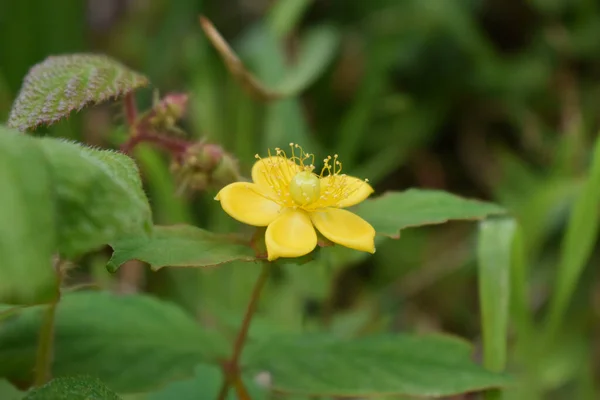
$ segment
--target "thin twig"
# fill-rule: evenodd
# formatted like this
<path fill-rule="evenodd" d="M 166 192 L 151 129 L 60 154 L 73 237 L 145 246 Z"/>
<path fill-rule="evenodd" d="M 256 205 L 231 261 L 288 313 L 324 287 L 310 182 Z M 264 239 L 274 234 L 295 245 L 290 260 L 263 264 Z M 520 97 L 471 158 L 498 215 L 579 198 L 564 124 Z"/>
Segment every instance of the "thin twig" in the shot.
<path fill-rule="evenodd" d="M 254 287 L 239 331 L 234 344 L 232 356 L 228 361 L 224 363 L 223 369 L 225 374 L 225 379 L 217 398 L 219 400 L 225 400 L 231 386 L 235 387 L 237 393 L 245 395 L 246 399 L 250 400 L 244 385 L 239 376 L 239 362 L 247 337 L 251 322 L 255 313 L 261 293 L 268 279 L 271 264 L 265 260 L 262 264 L 261 273 Z"/>

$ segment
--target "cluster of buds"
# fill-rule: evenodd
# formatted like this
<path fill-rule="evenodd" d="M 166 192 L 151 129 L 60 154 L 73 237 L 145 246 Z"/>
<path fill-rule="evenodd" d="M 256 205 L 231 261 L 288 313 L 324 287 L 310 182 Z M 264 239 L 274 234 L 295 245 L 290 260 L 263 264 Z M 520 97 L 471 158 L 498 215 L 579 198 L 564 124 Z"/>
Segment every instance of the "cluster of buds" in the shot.
<path fill-rule="evenodd" d="M 140 115 L 130 127 L 131 137 L 121 148 L 123 152 L 129 153 L 138 144 L 143 142 L 152 144 L 168 152 L 171 157 L 171 170 L 177 180 L 179 188 L 178 193 L 191 190 L 219 189 L 230 183 L 240 180 L 237 163 L 233 156 L 225 152 L 219 145 L 206 143 L 202 141 L 196 142 L 184 139 L 185 133 L 177 126 L 177 122 L 183 117 L 186 111 L 188 102 L 188 95 L 180 93 L 171 93 L 160 99 L 155 99 L 153 107 L 148 111 Z"/>
<path fill-rule="evenodd" d="M 178 128 L 176 124 L 184 115 L 186 111 L 188 103 L 188 95 L 183 93 L 169 93 L 159 100 L 156 93 L 153 107 L 147 112 L 141 116 L 139 124 L 140 128 L 150 128 L 159 132 L 178 133 L 182 135 L 183 131 Z"/>
<path fill-rule="evenodd" d="M 230 183 L 240 180 L 237 162 L 231 155 L 227 153 L 218 145 L 201 142 L 197 142 L 189 146 L 181 157 L 173 158 L 171 165 L 171 171 L 175 176 L 179 184 L 179 191 L 188 190 L 204 190 L 210 188 L 214 188 L 218 189 Z"/>

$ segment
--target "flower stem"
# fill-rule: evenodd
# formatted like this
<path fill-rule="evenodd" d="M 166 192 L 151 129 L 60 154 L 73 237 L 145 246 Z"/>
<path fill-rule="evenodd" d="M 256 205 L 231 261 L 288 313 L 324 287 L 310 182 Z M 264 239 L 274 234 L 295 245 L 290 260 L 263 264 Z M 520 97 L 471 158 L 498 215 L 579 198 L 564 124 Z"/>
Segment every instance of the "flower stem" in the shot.
<path fill-rule="evenodd" d="M 41 386 L 48 382 L 51 377 L 51 367 L 53 355 L 54 330 L 55 326 L 55 316 L 58 299 L 50 304 L 44 312 L 43 319 L 38 342 L 35 369 L 35 376 L 34 383 L 36 387 Z"/>
<path fill-rule="evenodd" d="M 130 92 L 125 95 L 124 100 L 124 107 L 127 123 L 130 128 L 134 127 L 137 121 L 137 115 L 138 113 L 133 92 Z"/>
<path fill-rule="evenodd" d="M 61 297 L 60 287 L 62 282 L 64 260 L 57 256 L 53 262 L 53 268 L 56 274 L 57 283 L 58 289 L 55 297 L 43 312 L 43 316 L 41 328 L 39 334 L 34 371 L 35 371 L 34 380 L 34 385 L 38 387 L 43 385 L 51 379 L 51 369 L 53 356 L 55 321 L 56 309 Z"/>
<path fill-rule="evenodd" d="M 225 400 L 231 386 L 235 386 L 237 393 L 243 393 L 249 399 L 239 375 L 239 360 L 246 341 L 251 322 L 256 310 L 261 293 L 268 279 L 271 267 L 270 263 L 265 261 L 262 265 L 261 273 L 256 282 L 251 295 L 241 326 L 234 343 L 233 352 L 231 358 L 224 363 L 223 369 L 225 374 L 225 378 L 217 399 L 220 400 Z"/>

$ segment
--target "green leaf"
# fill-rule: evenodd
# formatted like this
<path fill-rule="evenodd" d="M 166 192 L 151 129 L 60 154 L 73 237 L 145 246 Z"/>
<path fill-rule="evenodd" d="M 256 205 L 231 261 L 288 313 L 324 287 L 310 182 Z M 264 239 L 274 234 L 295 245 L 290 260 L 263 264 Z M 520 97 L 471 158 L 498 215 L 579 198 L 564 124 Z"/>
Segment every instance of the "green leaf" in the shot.
<path fill-rule="evenodd" d="M 390 335 L 348 340 L 322 335 L 272 337 L 262 343 L 250 346 L 244 361 L 249 373 L 269 373 L 274 390 L 288 393 L 309 394 L 314 396 L 373 397 L 387 395 L 446 396 L 504 386 L 511 382 L 506 375 L 489 372 L 471 360 L 472 347 L 467 343 L 451 337 L 433 336 Z"/>
<path fill-rule="evenodd" d="M 228 345 L 222 337 L 216 333 L 202 329 L 180 309 L 173 305 L 147 296 L 119 296 L 98 292 L 77 292 L 64 295 L 57 309 L 55 331 L 55 349 L 52 370 L 54 376 L 59 377 L 77 374 L 87 374 L 98 377 L 116 392 L 140 392 L 192 374 L 196 364 L 207 361 L 213 361 L 227 353 Z M 31 380 L 35 357 L 35 349 L 42 316 L 40 308 L 25 309 L 18 315 L 0 324 L 0 360 L 11 360 L 0 364 L 0 377 L 26 382 Z"/>
<path fill-rule="evenodd" d="M 372 224 L 378 234 L 395 238 L 399 238 L 399 231 L 406 228 L 444 223 L 450 220 L 479 220 L 491 215 L 497 215 L 507 213 L 504 209 L 497 205 L 480 201 L 465 199 L 443 191 L 411 189 L 403 192 L 389 192 L 379 197 L 366 200 L 354 208 L 354 212 Z"/>
<path fill-rule="evenodd" d="M 106 56 L 89 54 L 72 54 L 74 55 L 53 56 L 49 57 L 42 62 L 32 67 L 25 79 L 23 85 L 10 113 L 8 125 L 17 128 L 22 131 L 35 127 L 41 124 L 51 124 L 69 115 L 72 111 L 81 109 L 91 103 L 96 104 L 112 98 L 118 97 L 148 84 L 147 78 L 131 70 L 122 64 Z"/>
<path fill-rule="evenodd" d="M 154 271 L 166 266 L 177 267 L 202 267 L 215 266 L 235 261 L 253 261 L 257 260 L 251 247 L 232 236 L 212 233 L 195 227 L 184 225 L 175 225 L 173 226 L 156 226 L 152 235 L 148 237 L 137 235 L 126 237 L 112 243 L 114 252 L 108 266 L 109 270 L 115 271 L 126 261 L 134 259 L 149 263 Z"/>
<path fill-rule="evenodd" d="M 11 384 L 4 380 L 0 379 L 0 399 L 5 400 L 19 400 L 23 399 L 24 393 L 15 388 Z"/>
<path fill-rule="evenodd" d="M 36 304 L 49 302 L 56 297 L 58 286 L 52 263 L 53 254 L 59 253 L 63 258 L 71 259 L 100 247 L 126 234 L 145 235 L 151 228 L 151 210 L 143 190 L 138 171 L 133 160 L 123 154 L 92 149 L 82 145 L 53 138 L 34 138 L 0 126 L 0 191 L 3 195 L 0 200 L 0 258 L 4 261 L 0 266 L 0 302 L 11 304 Z"/>
<path fill-rule="evenodd" d="M 481 312 L 484 354 L 483 363 L 490 371 L 500 372 L 504 370 L 506 363 L 510 289 L 510 274 L 513 251 L 512 250 L 516 226 L 515 220 L 510 218 L 491 218 L 480 223 L 477 253 L 478 261 L 478 267 L 479 293 Z"/>
<path fill-rule="evenodd" d="M 268 22 L 271 30 L 277 38 L 283 38 L 294 29 L 313 1 L 314 0 L 280 0 L 272 5 L 268 15 Z"/>
<path fill-rule="evenodd" d="M 50 164 L 54 182 L 58 218 L 60 222 L 58 239 L 60 254 L 69 259 L 98 248 L 126 234 L 147 234 L 151 229 L 151 210 L 143 189 L 137 168 L 133 160 L 127 156 L 117 152 L 96 150 L 73 143 L 44 137 L 40 142 Z"/>
<path fill-rule="evenodd" d="M 592 253 L 598 236 L 598 229 L 600 225 L 600 211 L 598 207 L 600 200 L 600 140 L 596 139 L 590 169 L 585 183 L 573 207 L 561 245 L 561 250 L 555 286 L 550 303 L 550 307 L 547 318 L 545 332 L 548 336 L 547 340 L 551 340 L 559 328 L 564 317 L 580 276 Z"/>
<path fill-rule="evenodd" d="M 194 375 L 191 379 L 173 382 L 169 384 L 159 391 L 149 394 L 145 400 L 189 400 L 206 399 L 211 400 L 217 398 L 223 381 L 223 375 L 221 371 L 217 366 L 204 364 L 201 364 L 196 367 Z M 244 379 L 244 384 L 250 395 L 252 400 L 257 400 L 266 399 L 265 391 L 258 387 L 254 381 L 250 379 Z M 235 395 L 233 389 L 230 389 L 227 399 L 232 400 L 239 399 Z"/>
<path fill-rule="evenodd" d="M 50 261 L 56 249 L 58 233 L 56 229 L 57 217 L 55 210 L 56 205 L 51 200 L 54 195 L 51 175 L 42 151 L 35 140 L 0 126 L 0 222 L 0 302 L 11 304 L 31 304 L 48 302 L 57 296 L 58 282 Z"/>
<path fill-rule="evenodd" d="M 85 376 L 76 376 L 72 377 L 66 377 L 54 379 L 45 385 L 29 392 L 23 400 L 118 400 L 122 399 L 116 393 L 112 391 L 96 378 Z"/>

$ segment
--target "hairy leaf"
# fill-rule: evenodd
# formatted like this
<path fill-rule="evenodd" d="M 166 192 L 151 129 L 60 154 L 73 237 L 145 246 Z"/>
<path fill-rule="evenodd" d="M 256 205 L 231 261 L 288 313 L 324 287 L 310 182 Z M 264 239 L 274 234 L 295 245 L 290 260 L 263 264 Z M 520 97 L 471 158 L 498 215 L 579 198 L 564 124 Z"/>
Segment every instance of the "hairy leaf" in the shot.
<path fill-rule="evenodd" d="M 151 228 L 151 210 L 143 190 L 137 168 L 131 158 L 119 153 L 97 150 L 71 142 L 52 138 L 36 138 L 19 134 L 15 131 L 0 127 L 0 194 L 0 256 L 0 302 L 8 304 L 36 304 L 49 302 L 57 296 L 58 284 L 53 264 L 57 260 L 53 256 L 59 254 L 62 258 L 71 259 L 98 248 L 124 235 L 145 236 Z"/>
<path fill-rule="evenodd" d="M 103 384 L 99 379 L 87 376 L 74 376 L 72 377 L 64 377 L 55 379 L 43 386 L 33 390 L 27 394 L 23 400 L 117 400 L 121 399 L 118 395 Z"/>
<path fill-rule="evenodd" d="M 71 55 L 52 56 L 31 68 L 25 79 L 19 94 L 14 104 L 9 117 L 8 125 L 23 131 L 30 129 L 42 124 L 51 124 L 69 115 L 72 111 L 81 109 L 89 104 L 99 103 L 109 99 L 118 97 L 148 84 L 147 78 L 116 61 L 103 55 L 85 54 L 75 54 Z"/>

